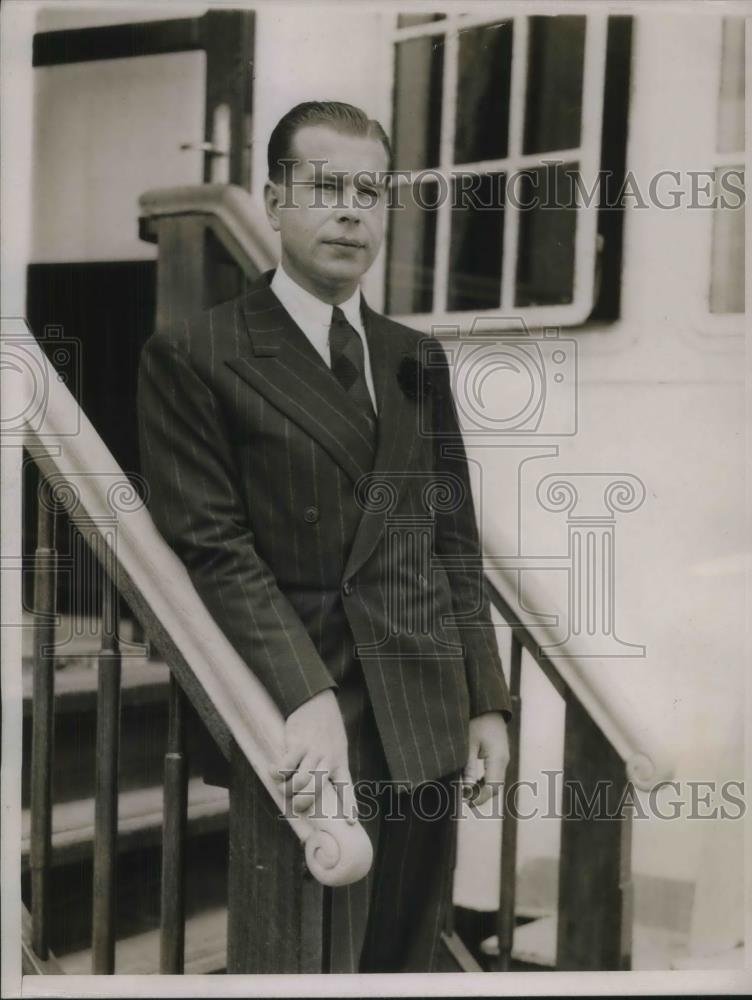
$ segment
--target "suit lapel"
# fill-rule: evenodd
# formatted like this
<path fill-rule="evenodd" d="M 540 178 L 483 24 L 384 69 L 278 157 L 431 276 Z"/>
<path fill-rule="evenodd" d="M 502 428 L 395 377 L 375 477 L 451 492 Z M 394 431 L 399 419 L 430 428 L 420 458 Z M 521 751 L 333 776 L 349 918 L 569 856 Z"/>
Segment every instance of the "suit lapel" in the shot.
<path fill-rule="evenodd" d="M 349 397 L 303 332 L 294 322 L 269 287 L 270 272 L 262 277 L 240 303 L 241 320 L 249 334 L 246 342 L 241 339 L 238 356 L 225 361 L 231 369 L 318 442 L 354 481 L 372 470 L 374 457 L 366 418 Z"/>
<path fill-rule="evenodd" d="M 352 576 L 370 556 L 384 531 L 387 517 L 396 507 L 407 475 L 414 467 L 413 457 L 419 440 L 419 415 L 417 403 L 407 398 L 398 384 L 397 373 L 406 354 L 417 355 L 414 340 L 403 335 L 397 327 L 371 309 L 363 300 L 363 313 L 379 413 L 377 450 L 371 474 L 359 484 L 358 495 L 363 513 L 345 568 L 345 578 Z M 382 502 L 385 497 L 390 498 L 386 510 Z"/>
<path fill-rule="evenodd" d="M 387 515 L 396 507 L 406 474 L 413 466 L 413 457 L 419 438 L 418 405 L 404 395 L 396 376 L 404 356 L 417 353 L 414 341 L 363 302 L 363 314 L 378 408 L 377 448 L 374 454 L 365 418 L 268 286 L 272 272 L 266 272 L 239 303 L 240 321 L 249 336 L 240 339 L 238 355 L 225 361 L 233 371 L 319 443 L 352 479 L 363 512 L 347 561 L 345 576 L 352 576 L 370 556 L 383 533 Z M 379 501 L 386 495 L 392 498 L 386 510 Z"/>

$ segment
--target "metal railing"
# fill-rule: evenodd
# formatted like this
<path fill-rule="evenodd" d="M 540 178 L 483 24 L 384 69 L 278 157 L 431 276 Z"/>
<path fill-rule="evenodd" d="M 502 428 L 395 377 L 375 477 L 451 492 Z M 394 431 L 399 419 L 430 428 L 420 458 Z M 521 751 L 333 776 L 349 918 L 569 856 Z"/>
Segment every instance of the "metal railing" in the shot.
<path fill-rule="evenodd" d="M 520 744 L 522 727 L 535 722 L 535 706 L 524 706 L 520 695 L 524 654 L 541 671 L 565 703 L 565 721 L 562 788 L 576 788 L 582 800 L 594 802 L 605 814 L 579 815 L 575 809 L 569 816 L 564 806 L 561 826 L 555 956 L 556 970 L 630 970 L 632 953 L 631 807 L 630 794 L 635 780 L 629 759 L 625 761 L 587 710 L 500 590 L 486 576 L 486 585 L 491 603 L 511 631 L 509 663 L 509 685 L 514 715 L 508 726 L 511 759 L 505 776 L 505 789 L 515 789 L 505 798 L 501 839 L 500 891 L 496 925 L 498 948 L 494 966 L 499 972 L 512 969 L 516 925 L 517 851 L 520 832 L 516 790 L 520 775 Z M 605 790 L 605 801 L 597 798 Z"/>

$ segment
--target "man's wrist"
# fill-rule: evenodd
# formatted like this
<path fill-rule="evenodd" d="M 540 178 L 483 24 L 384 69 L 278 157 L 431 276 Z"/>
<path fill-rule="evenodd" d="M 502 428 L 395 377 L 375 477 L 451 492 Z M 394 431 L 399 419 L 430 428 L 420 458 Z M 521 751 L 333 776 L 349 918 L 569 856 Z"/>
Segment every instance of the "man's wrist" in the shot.
<path fill-rule="evenodd" d="M 479 718 L 485 715 L 492 714 L 501 715 L 505 722 L 505 723 L 509 723 L 514 715 L 509 707 L 500 707 L 487 707 L 471 709 L 470 718 L 472 719 Z"/>
<path fill-rule="evenodd" d="M 283 715 L 285 719 L 289 718 L 296 710 L 312 700 L 312 699 L 325 692 L 330 691 L 336 698 L 336 693 L 338 686 L 333 679 L 328 683 L 322 681 L 321 685 L 317 689 L 312 692 L 306 692 L 305 696 L 287 701 L 283 709 Z"/>
<path fill-rule="evenodd" d="M 471 717 L 471 721 L 488 716 L 499 716 L 506 724 L 511 716 L 511 711 L 500 709 L 487 709 L 479 712 L 475 715 Z"/>

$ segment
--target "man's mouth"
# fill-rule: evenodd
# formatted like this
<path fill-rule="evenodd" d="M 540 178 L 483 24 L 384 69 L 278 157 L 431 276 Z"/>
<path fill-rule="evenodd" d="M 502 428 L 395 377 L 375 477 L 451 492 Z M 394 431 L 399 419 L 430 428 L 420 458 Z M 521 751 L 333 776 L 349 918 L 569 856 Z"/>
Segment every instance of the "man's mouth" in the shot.
<path fill-rule="evenodd" d="M 361 249 L 365 248 L 365 244 L 363 242 L 342 237 L 337 239 L 327 240 L 325 242 L 330 245 L 342 246 L 352 248 Z"/>

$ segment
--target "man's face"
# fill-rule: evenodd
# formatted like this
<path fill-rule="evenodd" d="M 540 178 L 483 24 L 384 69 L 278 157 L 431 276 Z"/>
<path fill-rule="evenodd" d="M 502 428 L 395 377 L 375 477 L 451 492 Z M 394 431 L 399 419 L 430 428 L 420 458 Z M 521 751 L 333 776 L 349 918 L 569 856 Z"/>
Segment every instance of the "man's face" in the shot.
<path fill-rule="evenodd" d="M 287 175 L 293 184 L 267 183 L 265 194 L 267 213 L 274 229 L 281 233 L 282 263 L 291 277 L 308 290 L 327 301 L 343 301 L 355 291 L 362 276 L 373 263 L 383 240 L 385 209 L 385 178 L 388 165 L 386 151 L 378 139 L 342 134 L 326 125 L 303 126 L 295 133 L 292 154 L 299 162 L 289 166 Z"/>

